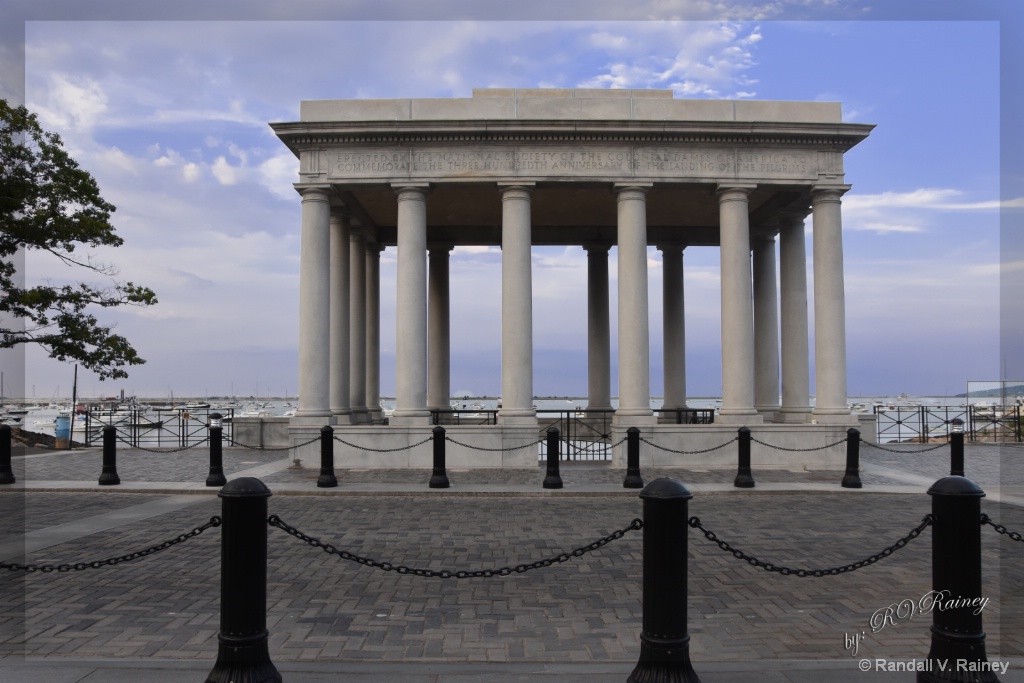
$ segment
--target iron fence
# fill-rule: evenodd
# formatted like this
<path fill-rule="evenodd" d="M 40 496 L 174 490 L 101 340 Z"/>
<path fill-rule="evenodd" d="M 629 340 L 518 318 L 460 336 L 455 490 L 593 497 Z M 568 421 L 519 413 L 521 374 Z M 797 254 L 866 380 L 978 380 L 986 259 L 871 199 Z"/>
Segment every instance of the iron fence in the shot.
<path fill-rule="evenodd" d="M 183 448 L 198 444 L 207 439 L 211 412 L 219 413 L 223 419 L 224 438 L 232 439 L 234 410 L 205 407 L 181 407 L 165 409 L 141 408 L 120 409 L 92 407 L 86 413 L 84 445 L 89 446 L 102 445 L 103 427 L 115 426 L 118 441 L 137 447 L 170 447 Z"/>
<path fill-rule="evenodd" d="M 1021 406 L 900 406 L 875 406 L 876 430 L 878 443 L 923 443 L 948 441 L 950 434 L 958 429 L 964 431 L 971 442 L 1022 442 Z"/>

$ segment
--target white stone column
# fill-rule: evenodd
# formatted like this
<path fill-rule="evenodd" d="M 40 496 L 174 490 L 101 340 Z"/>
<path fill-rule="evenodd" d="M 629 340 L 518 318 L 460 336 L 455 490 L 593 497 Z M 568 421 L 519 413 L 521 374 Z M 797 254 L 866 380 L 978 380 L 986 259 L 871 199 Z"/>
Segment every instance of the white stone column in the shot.
<path fill-rule="evenodd" d="M 366 345 L 366 298 L 365 253 L 366 235 L 362 228 L 351 228 L 350 235 L 350 338 L 349 344 L 350 372 L 350 385 L 349 390 L 351 414 L 351 422 L 355 424 L 365 424 L 369 419 L 366 402 L 366 376 L 365 367 Z"/>
<path fill-rule="evenodd" d="M 617 196 L 618 282 L 618 325 L 619 403 L 615 419 L 623 424 L 654 424 L 654 419 L 650 404 L 648 294 L 647 261 L 646 198 L 649 187 L 618 183 L 615 187 Z"/>
<path fill-rule="evenodd" d="M 768 235 L 753 237 L 753 277 L 755 364 L 755 408 L 765 421 L 773 421 L 780 406 L 779 397 L 779 353 L 778 298 L 776 276 L 775 239 Z"/>
<path fill-rule="evenodd" d="M 380 401 L 380 255 L 385 247 L 375 243 L 366 245 L 366 306 L 365 317 L 366 339 L 366 379 L 365 392 L 370 423 L 382 423 L 384 419 Z"/>
<path fill-rule="evenodd" d="M 450 399 L 451 395 L 450 380 L 450 300 L 449 257 L 453 244 L 430 244 L 429 249 L 428 280 L 428 364 L 427 405 L 430 410 L 446 412 L 451 410 Z"/>
<path fill-rule="evenodd" d="M 753 406 L 754 390 L 754 353 L 752 287 L 750 251 L 748 195 L 754 186 L 720 186 L 718 191 L 720 207 L 721 315 L 722 323 L 722 406 L 715 421 L 727 424 L 754 424 L 763 421 Z"/>
<path fill-rule="evenodd" d="M 588 257 L 588 287 L 587 291 L 588 323 L 588 409 L 599 410 L 611 410 L 611 405 L 609 283 L 609 273 L 608 260 L 610 245 L 589 243 L 583 245 Z"/>
<path fill-rule="evenodd" d="M 398 196 L 397 239 L 397 252 L 396 399 L 396 408 L 390 423 L 397 425 L 425 425 L 429 423 L 429 412 L 426 405 L 427 373 L 427 318 L 426 185 L 395 185 Z"/>
<path fill-rule="evenodd" d="M 684 295 L 683 256 L 684 246 L 680 244 L 663 244 L 658 247 L 662 254 L 663 276 L 663 377 L 664 386 L 663 410 L 687 410 L 686 392 L 685 299 Z M 665 422 L 676 422 L 676 415 L 662 412 L 660 419 Z"/>
<path fill-rule="evenodd" d="M 330 350 L 330 206 L 327 186 L 298 188 L 302 198 L 300 265 L 299 315 L 299 403 L 296 412 L 296 423 L 329 424 L 331 414 L 329 402 Z"/>
<path fill-rule="evenodd" d="M 809 386 L 809 338 L 804 213 L 786 213 L 781 216 L 779 241 L 781 338 L 781 370 L 782 404 L 776 418 L 776 422 L 799 423 L 807 421 L 811 412 Z"/>
<path fill-rule="evenodd" d="M 532 310 L 531 214 L 530 187 L 522 185 L 501 186 L 502 200 L 502 407 L 498 414 L 499 424 L 528 424 L 536 421 L 536 413 L 533 407 Z"/>
<path fill-rule="evenodd" d="M 811 417 L 819 423 L 840 424 L 856 424 L 857 418 L 851 413 L 847 404 L 845 313 L 841 209 L 841 197 L 850 187 L 846 185 L 822 185 L 812 189 L 814 302 L 815 324 L 815 356 L 816 398 Z"/>
<path fill-rule="evenodd" d="M 350 303 L 349 299 L 350 239 L 350 211 L 346 208 L 336 208 L 331 212 L 330 223 L 330 328 L 330 407 L 337 424 L 348 424 L 351 419 L 350 396 L 349 319 Z"/>

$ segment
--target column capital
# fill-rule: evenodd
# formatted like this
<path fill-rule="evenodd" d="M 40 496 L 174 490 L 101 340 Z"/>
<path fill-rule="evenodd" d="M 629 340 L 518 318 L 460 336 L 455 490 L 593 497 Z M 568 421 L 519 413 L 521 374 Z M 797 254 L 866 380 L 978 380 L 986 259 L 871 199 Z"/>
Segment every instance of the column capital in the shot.
<path fill-rule="evenodd" d="M 522 182 L 504 183 L 498 182 L 497 186 L 502 196 L 502 201 L 509 199 L 528 199 L 530 195 L 535 187 L 536 183 L 530 182 Z"/>
<path fill-rule="evenodd" d="M 585 242 L 580 246 L 590 255 L 607 255 L 611 248 L 612 244 L 607 242 Z"/>
<path fill-rule="evenodd" d="M 411 200 L 417 200 L 424 201 L 427 193 L 430 191 L 430 183 L 392 183 L 391 186 L 398 196 L 398 201 Z"/>
<path fill-rule="evenodd" d="M 721 183 L 716 186 L 716 193 L 720 198 L 720 202 L 729 199 L 738 199 L 737 194 L 742 193 L 745 199 L 750 193 L 757 188 L 757 185 L 752 183 Z M 728 198 L 727 195 L 733 195 Z"/>
<path fill-rule="evenodd" d="M 663 242 L 655 245 L 655 248 L 663 253 L 676 252 L 682 253 L 688 245 L 681 242 Z"/>
<path fill-rule="evenodd" d="M 447 253 L 453 250 L 455 245 L 451 242 L 428 242 L 427 246 L 428 252 L 432 254 L 435 252 L 439 253 L 443 252 Z"/>
<path fill-rule="evenodd" d="M 806 218 L 811 214 L 812 209 L 809 205 L 805 207 L 798 207 L 788 208 L 779 212 L 777 215 L 778 222 L 782 228 L 788 227 L 798 223 L 803 223 Z"/>
<path fill-rule="evenodd" d="M 320 183 L 296 183 L 292 185 L 304 200 L 329 202 L 332 191 L 332 186 Z"/>
<path fill-rule="evenodd" d="M 613 183 L 612 191 L 617 194 L 620 200 L 624 198 L 633 199 L 639 199 L 649 191 L 653 187 L 653 183 L 622 182 L 624 183 Z M 641 196 L 623 196 L 627 193 L 636 193 Z"/>
<path fill-rule="evenodd" d="M 853 187 L 848 184 L 823 183 L 812 186 L 810 191 L 812 199 L 812 205 L 821 201 L 837 201 L 848 191 Z"/>

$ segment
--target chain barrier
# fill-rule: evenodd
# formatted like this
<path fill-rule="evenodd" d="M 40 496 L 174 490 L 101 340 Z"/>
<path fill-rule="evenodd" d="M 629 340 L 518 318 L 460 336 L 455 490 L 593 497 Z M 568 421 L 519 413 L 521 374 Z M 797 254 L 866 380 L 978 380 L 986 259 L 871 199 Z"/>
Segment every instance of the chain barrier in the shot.
<path fill-rule="evenodd" d="M 504 577 L 516 573 L 520 574 L 535 569 L 551 566 L 594 551 L 615 540 L 622 538 L 626 533 L 643 528 L 643 520 L 635 519 L 626 527 L 616 531 L 588 545 L 548 558 L 533 562 L 493 569 L 452 571 L 420 569 L 378 561 L 362 557 L 337 548 L 307 535 L 286 523 L 276 515 L 271 515 L 267 520 L 268 525 L 279 528 L 302 541 L 331 555 L 336 555 L 341 559 L 389 572 L 394 571 L 398 573 L 430 578 L 454 579 Z"/>
<path fill-rule="evenodd" d="M 738 441 L 738 436 L 720 445 L 705 449 L 688 451 L 686 450 L 679 450 L 667 448 L 654 443 L 648 440 L 644 437 L 640 437 L 640 441 L 641 441 L 648 445 L 661 450 L 677 454 L 690 455 L 705 453 L 720 449 Z"/>
<path fill-rule="evenodd" d="M 320 437 L 318 436 L 306 442 L 294 446 L 278 447 L 272 447 L 252 446 L 240 443 L 226 437 L 223 439 L 226 443 L 247 449 L 257 451 L 276 452 L 302 448 L 313 443 L 320 441 Z"/>
<path fill-rule="evenodd" d="M 499 448 L 493 448 L 474 446 L 460 442 L 445 435 L 445 440 L 462 447 L 474 450 L 489 452 L 509 452 L 546 444 L 546 440 L 539 440 L 527 443 L 523 445 L 509 448 L 497 447 Z"/>
<path fill-rule="evenodd" d="M 380 449 L 353 444 L 343 440 L 336 436 L 332 438 L 338 442 L 355 449 L 360 450 L 381 453 L 386 453 L 395 452 L 412 449 L 432 441 L 432 437 L 429 437 L 417 443 L 402 447 Z"/>
<path fill-rule="evenodd" d="M 133 450 L 138 450 L 151 453 L 166 454 L 178 453 L 195 448 L 209 442 L 209 437 L 203 440 L 194 444 L 179 448 L 173 449 L 154 449 L 132 444 L 131 442 L 124 439 L 118 435 L 116 440 L 119 442 L 129 446 Z"/>
<path fill-rule="evenodd" d="M 767 443 L 751 436 L 751 441 L 776 450 L 794 452 L 808 452 L 824 450 L 840 445 L 847 442 L 849 438 L 844 438 L 836 442 L 822 446 L 805 448 L 791 448 L 779 446 Z"/>
<path fill-rule="evenodd" d="M 177 537 L 152 547 L 123 556 L 96 561 L 71 564 L 51 565 L 37 565 L 0 562 L 0 569 L 7 569 L 11 571 L 17 571 L 50 573 L 55 571 L 62 573 L 114 565 L 148 556 L 184 542 L 199 535 L 211 527 L 218 527 L 223 522 L 219 516 L 213 516 L 207 523 Z"/>
<path fill-rule="evenodd" d="M 934 523 L 934 516 L 928 513 L 919 525 L 910 531 L 908 535 L 900 539 L 895 543 L 876 554 L 857 562 L 842 566 L 824 569 L 796 569 L 779 566 L 755 558 L 735 548 L 702 525 L 699 518 L 695 516 L 687 520 L 690 527 L 700 529 L 708 540 L 716 544 L 723 550 L 742 560 L 756 567 L 785 575 L 794 575 L 800 577 L 821 577 L 841 574 L 868 566 L 904 547 L 912 540 L 918 537 L 923 530 Z"/>
<path fill-rule="evenodd" d="M 986 524 L 993 527 L 997 533 L 1007 535 L 1012 540 L 1019 542 L 1024 542 L 1024 536 L 1018 532 L 1008 531 L 1006 527 L 1000 524 L 994 523 L 987 514 L 981 513 L 980 522 L 983 526 Z"/>
<path fill-rule="evenodd" d="M 895 449 L 889 448 L 873 443 L 866 441 L 861 441 L 861 444 L 892 453 L 905 454 L 914 454 L 927 452 L 940 449 L 948 446 L 948 443 L 941 443 L 932 447 L 911 450 L 901 449 Z"/>

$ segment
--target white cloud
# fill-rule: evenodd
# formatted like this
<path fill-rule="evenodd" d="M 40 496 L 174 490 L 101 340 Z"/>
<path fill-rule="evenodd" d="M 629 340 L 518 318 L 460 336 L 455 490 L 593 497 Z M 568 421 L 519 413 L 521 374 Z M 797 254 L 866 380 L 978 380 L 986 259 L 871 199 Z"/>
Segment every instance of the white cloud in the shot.
<path fill-rule="evenodd" d="M 197 181 L 202 176 L 202 169 L 198 164 L 189 162 L 185 164 L 182 169 L 182 176 L 184 181 L 191 184 Z"/>
<path fill-rule="evenodd" d="M 39 115 L 40 121 L 44 128 L 87 132 L 92 129 L 101 121 L 108 109 L 107 97 L 100 83 L 90 77 L 82 76 L 77 78 L 61 73 L 51 73 L 49 77 L 47 87 L 39 100 L 32 99 L 27 106 Z"/>
<path fill-rule="evenodd" d="M 298 161 L 291 152 L 286 151 L 272 157 L 261 163 L 258 167 L 258 172 L 259 183 L 274 196 L 287 201 L 296 201 L 297 196 L 292 186 L 298 179 Z"/>
<path fill-rule="evenodd" d="M 215 178 L 223 185 L 234 185 L 238 182 L 240 174 L 240 167 L 234 167 L 229 164 L 224 156 L 219 156 L 211 167 L 211 171 Z"/>

